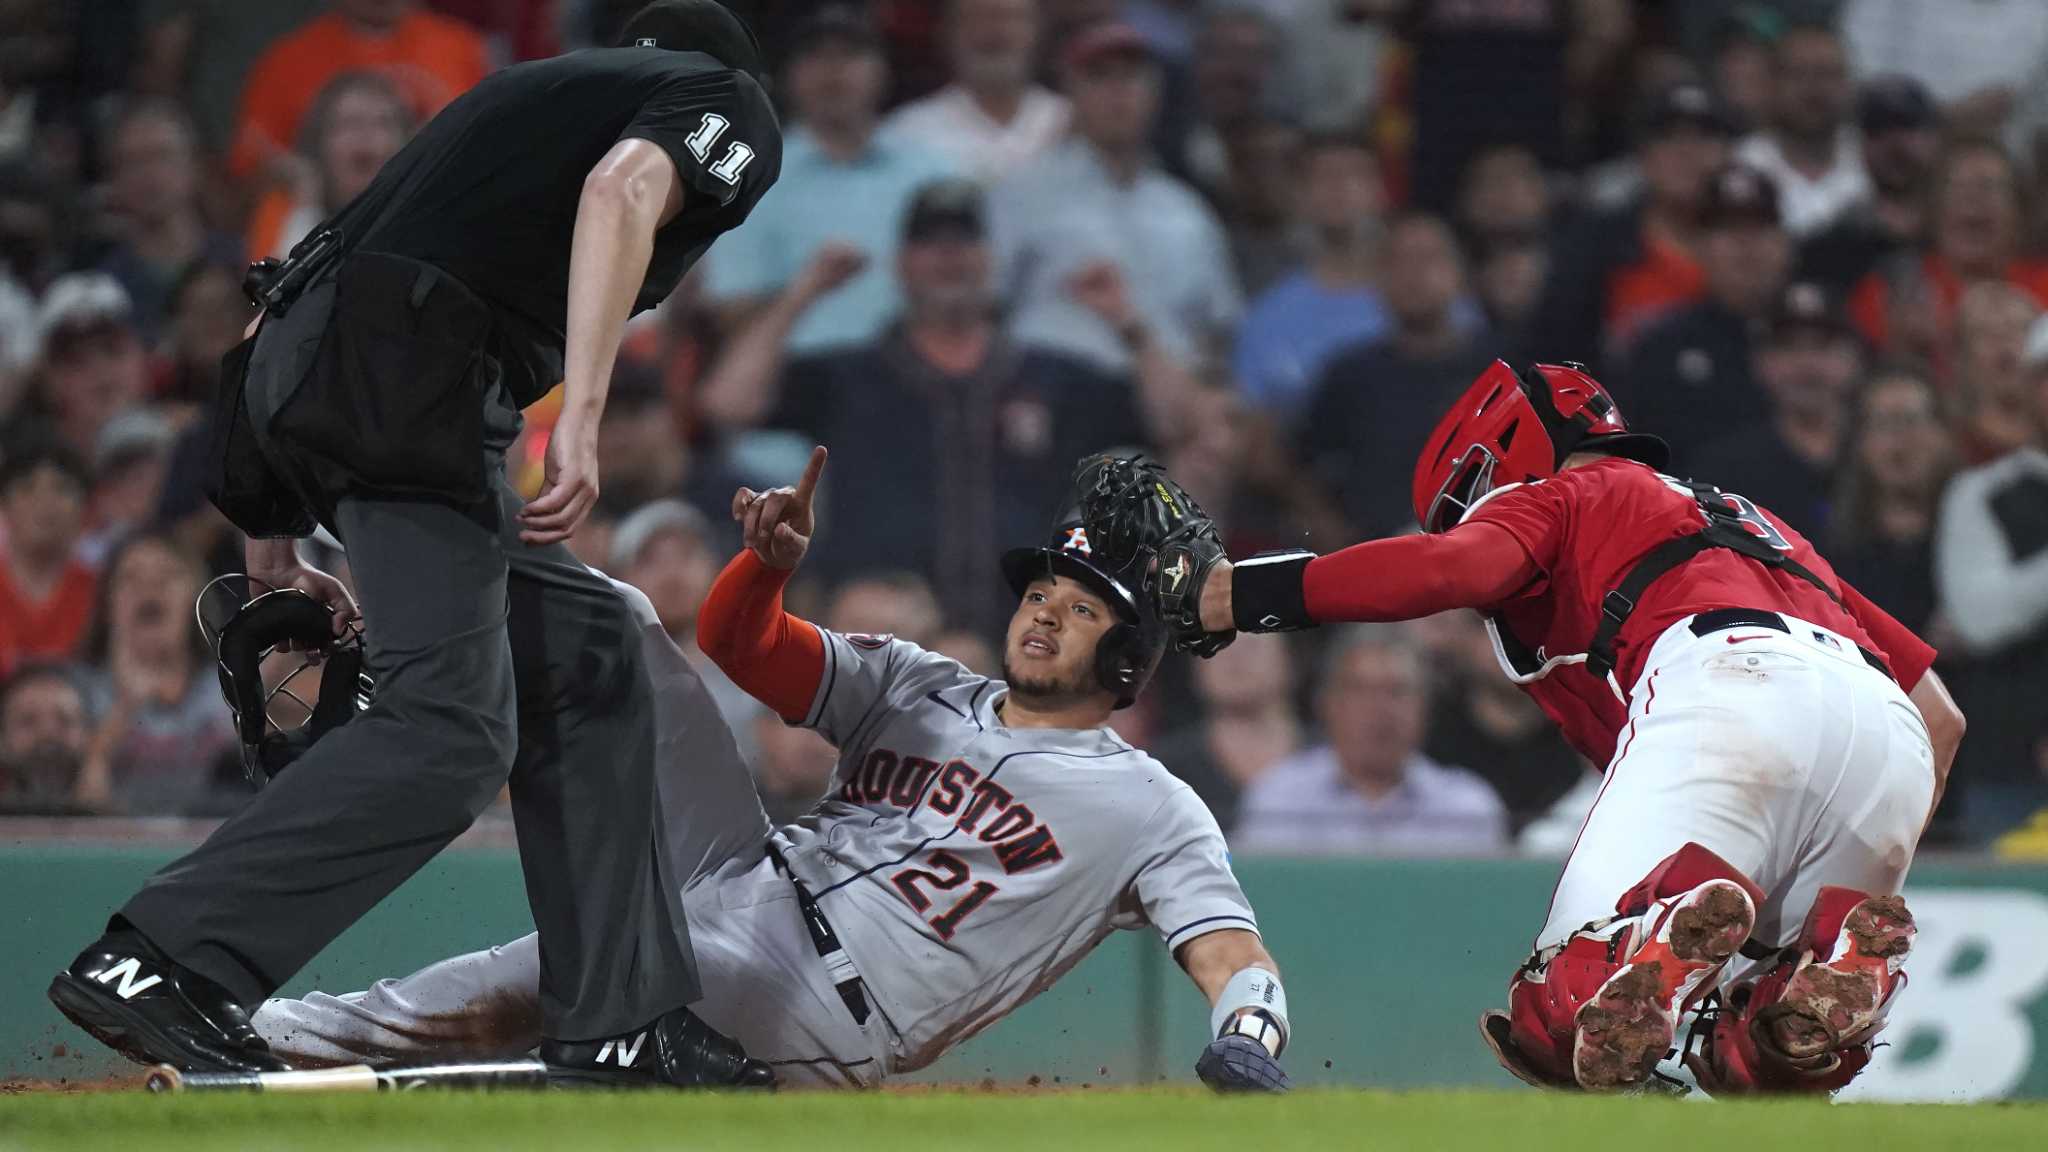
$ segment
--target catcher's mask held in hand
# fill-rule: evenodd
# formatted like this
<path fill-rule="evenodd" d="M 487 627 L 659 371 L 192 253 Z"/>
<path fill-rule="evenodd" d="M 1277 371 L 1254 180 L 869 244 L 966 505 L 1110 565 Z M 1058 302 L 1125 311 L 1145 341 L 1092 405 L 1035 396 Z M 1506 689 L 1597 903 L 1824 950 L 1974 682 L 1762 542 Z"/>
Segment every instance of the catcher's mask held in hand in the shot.
<path fill-rule="evenodd" d="M 214 656 L 221 689 L 236 722 L 245 773 L 254 787 L 260 788 L 323 734 L 349 720 L 367 702 L 371 685 L 364 672 L 359 632 L 335 638 L 330 608 L 297 589 L 261 590 L 264 586 L 238 574 L 218 577 L 203 588 L 194 606 L 199 626 Z M 264 662 L 287 642 L 298 660 L 271 686 L 264 682 Z M 307 672 L 318 667 L 318 695 L 309 703 L 301 693 L 314 682 Z"/>

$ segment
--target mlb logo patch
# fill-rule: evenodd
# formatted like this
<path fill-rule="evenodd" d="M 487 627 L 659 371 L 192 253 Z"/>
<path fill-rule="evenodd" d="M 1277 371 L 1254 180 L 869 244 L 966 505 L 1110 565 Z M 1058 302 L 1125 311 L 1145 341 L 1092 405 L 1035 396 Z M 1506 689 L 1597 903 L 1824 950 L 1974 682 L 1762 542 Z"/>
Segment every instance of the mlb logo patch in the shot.
<path fill-rule="evenodd" d="M 635 46 L 655 48 L 659 46 L 656 38 L 652 37 L 640 37 L 635 42 Z"/>
<path fill-rule="evenodd" d="M 1816 641 L 1830 648 L 1838 651 L 1842 649 L 1840 641 L 1834 636 L 1815 630 L 1812 634 Z"/>

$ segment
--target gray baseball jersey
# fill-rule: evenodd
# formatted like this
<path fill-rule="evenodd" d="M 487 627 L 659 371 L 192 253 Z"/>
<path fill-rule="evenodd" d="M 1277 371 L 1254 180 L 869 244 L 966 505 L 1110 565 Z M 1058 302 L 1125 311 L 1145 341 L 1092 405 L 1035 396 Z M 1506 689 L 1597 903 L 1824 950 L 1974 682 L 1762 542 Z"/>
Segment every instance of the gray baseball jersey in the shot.
<path fill-rule="evenodd" d="M 1253 912 L 1230 869 L 1224 837 L 1204 804 L 1156 761 L 1109 730 L 1010 729 L 995 714 L 1006 687 L 906 641 L 822 631 L 828 661 L 816 698 L 805 720 L 841 750 L 829 795 L 811 814 L 773 834 L 792 871 L 814 895 L 900 1041 L 899 1071 L 921 1067 L 1049 986 L 1116 929 L 1153 925 L 1170 949 L 1221 928 L 1257 931 Z"/>

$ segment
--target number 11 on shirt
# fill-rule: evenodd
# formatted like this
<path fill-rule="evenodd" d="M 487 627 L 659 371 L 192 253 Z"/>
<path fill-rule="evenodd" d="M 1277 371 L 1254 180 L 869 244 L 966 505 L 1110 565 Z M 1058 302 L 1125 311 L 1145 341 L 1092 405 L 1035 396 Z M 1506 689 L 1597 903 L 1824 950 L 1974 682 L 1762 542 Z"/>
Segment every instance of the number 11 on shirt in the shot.
<path fill-rule="evenodd" d="M 729 119 L 716 113 L 704 113 L 700 126 L 685 139 L 687 146 L 700 163 L 707 162 L 712 149 L 729 126 Z M 754 157 L 754 150 L 745 143 L 734 141 L 728 145 L 723 156 L 715 163 L 707 163 L 706 171 L 727 184 L 736 184 L 741 172 Z"/>

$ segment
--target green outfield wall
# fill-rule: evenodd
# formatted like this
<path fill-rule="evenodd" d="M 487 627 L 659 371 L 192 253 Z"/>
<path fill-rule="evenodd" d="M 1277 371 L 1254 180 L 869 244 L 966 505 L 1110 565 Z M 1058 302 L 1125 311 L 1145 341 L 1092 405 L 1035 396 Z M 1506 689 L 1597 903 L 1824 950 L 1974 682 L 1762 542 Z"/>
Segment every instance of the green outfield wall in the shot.
<path fill-rule="evenodd" d="M 1293 1011 L 1292 1073 L 1309 1083 L 1512 1086 L 1477 1038 L 1475 1019 L 1498 1000 L 1544 910 L 1555 868 L 1552 862 L 1239 859 L 1236 865 L 1283 969 Z M 1887 1048 L 1851 1093 L 1874 1098 L 1961 1100 L 2048 1093 L 2048 867 L 1936 861 L 1919 866 L 1908 894 L 1921 926 L 1909 989 L 1897 1006 Z M 1207 1007 L 1149 934 L 1122 933 L 1036 1003 L 982 1035 L 924 1076 L 941 1080 L 1107 1084 L 1187 1077 L 1206 1030 Z M 102 1051 L 58 1016 L 43 997 L 50 976 L 144 877 L 175 854 L 177 848 L 0 837 L 0 1077 L 97 1078 L 117 1068 Z M 505 849 L 458 849 L 445 854 L 316 959 L 289 988 L 339 991 L 523 933 L 529 926 L 516 859 Z"/>

